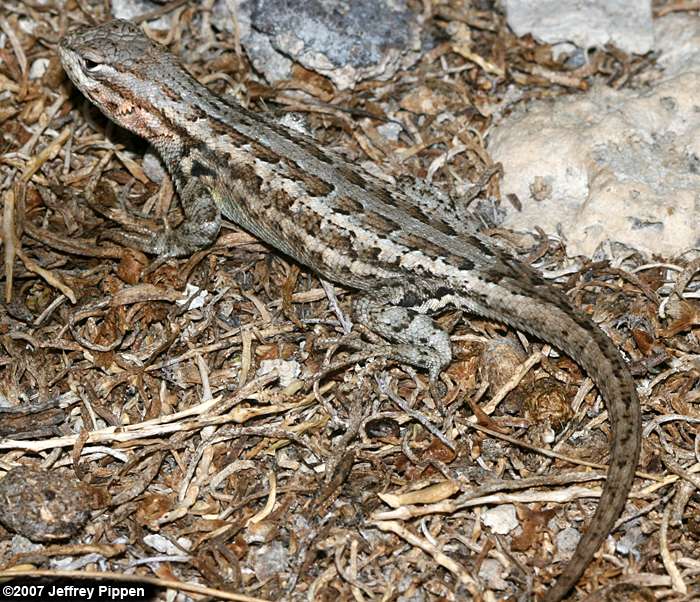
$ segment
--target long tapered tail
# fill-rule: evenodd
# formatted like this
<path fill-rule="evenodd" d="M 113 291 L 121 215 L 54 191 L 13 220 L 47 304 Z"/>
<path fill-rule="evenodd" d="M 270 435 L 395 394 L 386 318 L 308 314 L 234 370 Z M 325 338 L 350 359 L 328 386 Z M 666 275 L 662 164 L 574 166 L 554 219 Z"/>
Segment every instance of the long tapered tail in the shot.
<path fill-rule="evenodd" d="M 633 379 L 620 354 L 606 334 L 586 316 L 571 307 L 565 297 L 542 283 L 519 291 L 516 283 L 508 283 L 508 289 L 495 286 L 487 297 L 480 297 L 476 313 L 508 324 L 554 345 L 578 363 L 595 383 L 606 404 L 612 428 L 611 454 L 607 478 L 595 513 L 572 558 L 554 585 L 545 595 L 545 602 L 558 602 L 573 588 L 622 513 L 634 478 L 640 450 L 641 426 L 640 406 Z"/>

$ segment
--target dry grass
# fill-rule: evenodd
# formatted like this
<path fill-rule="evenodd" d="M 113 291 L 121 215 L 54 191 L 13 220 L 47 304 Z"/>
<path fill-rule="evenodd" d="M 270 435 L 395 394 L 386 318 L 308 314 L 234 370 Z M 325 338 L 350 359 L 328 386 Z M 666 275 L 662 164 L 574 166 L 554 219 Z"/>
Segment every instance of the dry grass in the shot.
<path fill-rule="evenodd" d="M 347 600 L 494 600 L 519 591 L 540 593 L 558 573 L 569 526 L 578 529 L 594 510 L 607 457 L 608 424 L 595 390 L 572 361 L 490 322 L 462 319 L 453 331 L 458 357 L 447 373 L 448 395 L 441 409 L 431 401 L 424 373 L 358 352 L 342 335 L 349 291 L 328 288 L 233 226 L 225 229 L 216 245 L 186 260 L 163 262 L 97 240 L 101 232 L 138 214 L 175 223 L 179 212 L 171 184 L 154 182 L 141 161 L 145 144 L 110 125 L 65 81 L 53 47 L 61 33 L 104 9 L 102 2 L 75 1 L 38 3 L 0 0 L 0 28 L 7 39 L 0 51 L 0 176 L 5 304 L 0 307 L 0 470 L 32 469 L 21 482 L 42 485 L 4 492 L 0 517 L 20 530 L 43 519 L 54 537 L 37 545 L 0 528 L 0 570 L 114 572 L 187 592 L 191 598 Z M 236 89 L 239 101 L 259 111 L 264 104 L 304 112 L 318 140 L 397 175 L 427 176 L 445 190 L 463 190 L 460 179 L 477 182 L 480 196 L 499 200 L 497 172 L 483 141 L 508 86 L 516 86 L 524 99 L 583 92 L 595 78 L 626 87 L 651 64 L 615 51 L 597 51 L 585 67 L 573 72 L 551 58 L 548 48 L 511 36 L 498 12 L 463 8 L 468 3 L 427 1 L 421 7 L 432 14 L 427 26 L 441 39 L 414 69 L 385 82 L 367 82 L 351 93 L 336 91 L 327 79 L 300 69 L 288 84 L 272 88 L 258 81 L 234 40 L 203 25 L 201 7 L 179 2 L 165 6 L 175 17 L 173 48 L 218 92 Z M 697 263 L 649 263 L 632 253 L 620 264 L 588 263 L 560 283 L 580 307 L 592 312 L 631 361 L 644 407 L 644 440 L 639 477 L 621 524 L 580 582 L 582 592 L 616 586 L 609 599 L 690 599 L 699 586 L 700 359 Z M 565 262 L 564 249 L 543 236 L 516 239 L 523 257 L 549 269 Z M 392 115 L 404 133 L 393 143 L 376 131 Z M 451 120 L 411 111 L 427 97 Z M 567 435 L 552 443 L 552 429 L 565 424 Z M 487 525 L 500 518 L 507 531 L 499 535 Z"/>

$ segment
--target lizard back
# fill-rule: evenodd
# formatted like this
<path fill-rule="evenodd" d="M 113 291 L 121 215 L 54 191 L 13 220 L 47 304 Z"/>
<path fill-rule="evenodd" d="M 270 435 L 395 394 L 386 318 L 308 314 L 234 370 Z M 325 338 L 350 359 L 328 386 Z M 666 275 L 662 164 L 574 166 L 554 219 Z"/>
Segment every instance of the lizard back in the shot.
<path fill-rule="evenodd" d="M 590 375 L 606 402 L 613 430 L 610 468 L 596 513 L 568 565 L 545 599 L 551 602 L 562 599 L 579 578 L 624 508 L 638 459 L 641 432 L 639 403 L 632 377 L 611 340 L 586 316 L 572 307 L 564 295 L 545 282 L 537 272 L 495 248 L 468 223 L 458 229 L 410 198 L 399 188 L 364 173 L 311 138 L 217 96 L 195 80 L 177 60 L 128 22 L 116 21 L 66 35 L 58 48 L 64 67 L 76 86 L 117 123 L 150 141 L 160 153 L 182 198 L 193 184 L 207 191 L 223 214 L 263 240 L 332 281 L 372 293 L 391 285 L 396 292 L 390 303 L 427 314 L 452 305 L 507 324 L 552 343 L 577 361 Z"/>

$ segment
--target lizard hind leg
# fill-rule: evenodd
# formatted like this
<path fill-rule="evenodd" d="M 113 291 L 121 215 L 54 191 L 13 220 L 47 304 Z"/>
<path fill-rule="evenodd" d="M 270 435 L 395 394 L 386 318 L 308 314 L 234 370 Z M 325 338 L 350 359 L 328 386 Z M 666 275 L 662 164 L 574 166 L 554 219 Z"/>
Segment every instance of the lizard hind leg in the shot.
<path fill-rule="evenodd" d="M 448 333 L 439 327 L 432 318 L 413 309 L 387 304 L 372 296 L 362 296 L 353 303 L 353 318 L 359 323 L 392 343 L 388 355 L 394 359 L 427 370 L 429 374 L 431 389 L 435 392 L 440 373 L 450 362 L 452 358 L 451 344 Z M 391 298 L 391 295 L 381 294 L 380 298 Z"/>

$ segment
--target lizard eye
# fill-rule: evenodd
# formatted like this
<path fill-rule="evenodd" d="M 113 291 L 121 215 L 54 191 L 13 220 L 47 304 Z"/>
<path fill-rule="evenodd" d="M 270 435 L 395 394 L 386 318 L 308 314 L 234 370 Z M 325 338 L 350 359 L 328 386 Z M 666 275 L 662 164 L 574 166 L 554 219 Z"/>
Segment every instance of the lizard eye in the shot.
<path fill-rule="evenodd" d="M 99 62 L 86 58 L 83 62 L 85 70 L 90 71 L 94 71 L 98 70 L 101 65 Z"/>

